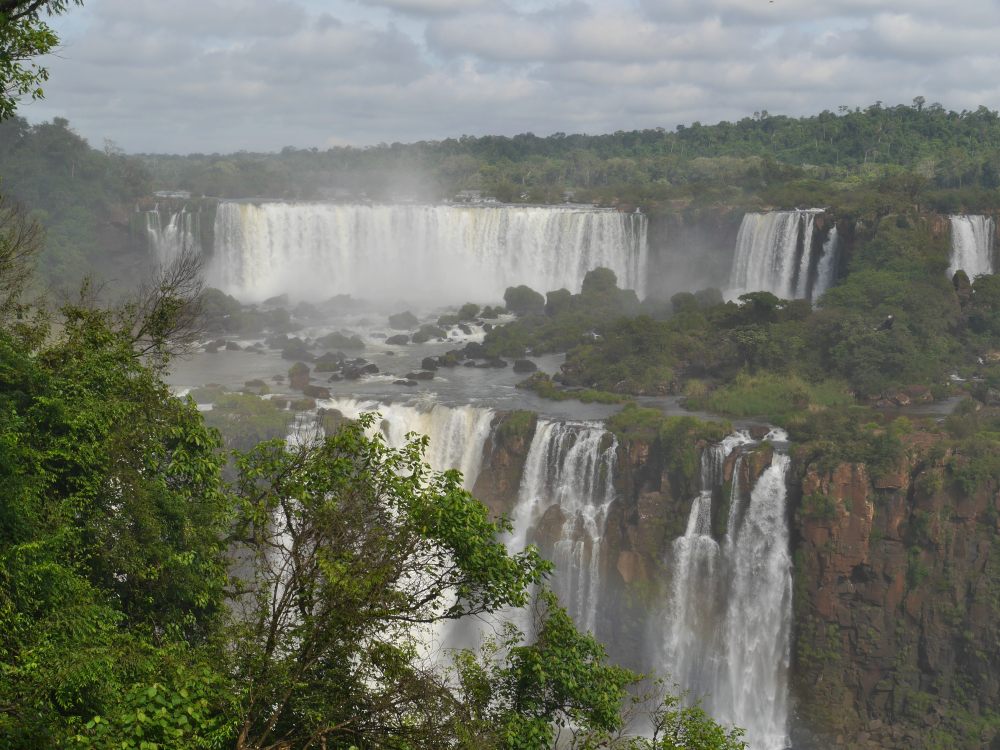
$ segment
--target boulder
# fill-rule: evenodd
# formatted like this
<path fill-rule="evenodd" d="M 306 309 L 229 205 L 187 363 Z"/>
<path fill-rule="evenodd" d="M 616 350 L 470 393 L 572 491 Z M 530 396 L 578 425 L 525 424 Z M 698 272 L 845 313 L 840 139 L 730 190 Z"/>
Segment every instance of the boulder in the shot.
<path fill-rule="evenodd" d="M 430 371 L 414 371 L 406 374 L 405 378 L 412 380 L 432 380 L 434 377 L 434 372 Z"/>
<path fill-rule="evenodd" d="M 416 386 L 418 385 L 417 381 L 413 380 L 402 379 L 398 379 L 392 382 L 394 385 L 411 386 Z"/>
<path fill-rule="evenodd" d="M 253 379 L 245 382 L 243 392 L 259 396 L 265 395 L 271 392 L 268 386 L 263 380 L 257 379 Z"/>
<path fill-rule="evenodd" d="M 225 346 L 226 351 L 242 351 L 242 347 L 240 347 L 237 343 L 232 341 L 228 341 Z"/>
<path fill-rule="evenodd" d="M 438 369 L 438 362 L 437 358 L 433 357 L 424 357 L 421 363 L 421 368 L 424 370 L 434 371 Z"/>
<path fill-rule="evenodd" d="M 331 399 L 331 394 L 328 388 L 308 384 L 302 388 L 302 392 L 306 397 L 316 399 Z"/>
<path fill-rule="evenodd" d="M 301 362 L 296 362 L 288 372 L 290 387 L 296 390 L 302 390 L 309 382 L 310 368 L 305 364 Z"/>
<path fill-rule="evenodd" d="M 386 339 L 386 343 L 392 345 L 407 345 L 409 342 L 409 337 L 405 334 L 397 334 Z"/>
<path fill-rule="evenodd" d="M 296 337 L 288 339 L 280 355 L 283 359 L 310 362 L 316 358 L 310 351 L 307 343 Z"/>
<path fill-rule="evenodd" d="M 411 330 L 417 327 L 419 321 L 417 317 L 409 311 L 406 311 L 389 316 L 388 321 L 390 327 L 396 330 Z"/>
<path fill-rule="evenodd" d="M 315 344 L 320 347 L 330 349 L 355 349 L 360 350 L 366 348 L 363 341 L 358 335 L 348 335 L 341 332 L 333 332 L 315 340 Z"/>
<path fill-rule="evenodd" d="M 461 350 L 465 357 L 471 359 L 482 359 L 487 357 L 485 347 L 480 342 L 470 342 Z"/>
<path fill-rule="evenodd" d="M 526 359 L 515 359 L 513 366 L 513 371 L 519 373 L 529 373 L 537 371 L 538 367 L 533 361 Z"/>

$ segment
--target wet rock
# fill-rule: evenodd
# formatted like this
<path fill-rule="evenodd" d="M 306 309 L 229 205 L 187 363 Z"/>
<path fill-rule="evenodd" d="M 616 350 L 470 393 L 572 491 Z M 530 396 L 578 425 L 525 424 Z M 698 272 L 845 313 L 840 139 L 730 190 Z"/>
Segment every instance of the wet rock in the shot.
<path fill-rule="evenodd" d="M 417 317 L 409 311 L 406 311 L 389 316 L 388 321 L 390 327 L 396 330 L 411 330 L 417 327 L 419 321 Z"/>
<path fill-rule="evenodd" d="M 283 359 L 307 362 L 313 361 L 315 357 L 309 350 L 309 346 L 298 337 L 288 339 L 281 353 Z"/>
<path fill-rule="evenodd" d="M 432 380 L 434 377 L 434 372 L 430 371 L 415 371 L 406 374 L 406 379 L 417 380 Z"/>
<path fill-rule="evenodd" d="M 306 397 L 316 399 L 331 399 L 331 394 L 328 388 L 308 384 L 302 388 L 302 392 Z"/>
<path fill-rule="evenodd" d="M 409 336 L 405 334 L 397 334 L 386 339 L 386 343 L 390 345 L 407 345 L 409 342 Z"/>
<path fill-rule="evenodd" d="M 366 348 L 363 341 L 358 335 L 348 335 L 341 332 L 334 332 L 315 339 L 315 344 L 320 347 L 330 349 L 360 350 Z"/>
<path fill-rule="evenodd" d="M 236 342 L 230 341 L 225 344 L 226 351 L 242 351 L 242 347 L 240 347 Z"/>
<path fill-rule="evenodd" d="M 207 353 L 218 353 L 219 347 L 216 342 L 211 342 L 205 345 L 204 350 Z"/>
<path fill-rule="evenodd" d="M 454 368 L 464 359 L 464 353 L 457 350 L 452 350 L 438 357 L 437 362 L 439 367 Z"/>
<path fill-rule="evenodd" d="M 425 324 L 413 335 L 412 339 L 413 343 L 424 343 L 432 339 L 445 339 L 448 333 L 441 327 L 429 324 Z"/>
<path fill-rule="evenodd" d="M 398 379 L 392 382 L 394 385 L 411 386 L 416 386 L 418 385 L 417 381 L 413 380 L 402 379 Z"/>
<path fill-rule="evenodd" d="M 296 390 L 302 390 L 309 382 L 309 378 L 310 368 L 302 362 L 296 362 L 290 369 L 288 373 L 290 387 Z"/>
<path fill-rule="evenodd" d="M 467 324 L 463 323 L 459 323 L 457 327 L 463 334 L 468 335 L 472 335 L 472 329 Z"/>
<path fill-rule="evenodd" d="M 270 393 L 270 390 L 268 386 L 263 380 L 257 379 L 253 379 L 245 382 L 243 390 L 246 393 L 250 393 L 254 395 L 261 396 Z"/>
<path fill-rule="evenodd" d="M 513 366 L 513 371 L 519 373 L 529 373 L 537 371 L 538 367 L 533 361 L 526 359 L 515 359 Z"/>
<path fill-rule="evenodd" d="M 339 370 L 347 358 L 342 352 L 327 352 L 315 360 L 315 370 L 318 372 L 330 372 Z"/>
<path fill-rule="evenodd" d="M 483 344 L 476 342 L 470 342 L 461 350 L 465 358 L 474 359 L 483 359 L 487 357 L 487 353 Z"/>
<path fill-rule="evenodd" d="M 438 369 L 438 362 L 437 358 L 433 357 L 426 357 L 422 359 L 421 368 L 424 370 L 434 371 Z"/>
<path fill-rule="evenodd" d="M 356 380 L 367 374 L 378 374 L 379 368 L 373 363 L 353 363 L 344 367 L 342 371 L 343 377 L 350 380 Z"/>

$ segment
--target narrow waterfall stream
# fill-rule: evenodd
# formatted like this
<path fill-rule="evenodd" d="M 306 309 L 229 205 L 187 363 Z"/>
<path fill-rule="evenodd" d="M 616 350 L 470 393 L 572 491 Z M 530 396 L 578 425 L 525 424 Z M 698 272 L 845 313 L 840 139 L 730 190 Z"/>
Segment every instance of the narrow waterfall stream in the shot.
<path fill-rule="evenodd" d="M 602 543 L 608 511 L 614 498 L 614 475 L 617 441 L 600 423 L 539 421 L 529 451 L 512 520 L 514 528 L 507 546 L 517 551 L 529 543 L 534 543 L 557 565 L 552 585 L 580 629 L 596 631 L 601 581 L 600 568 Z"/>

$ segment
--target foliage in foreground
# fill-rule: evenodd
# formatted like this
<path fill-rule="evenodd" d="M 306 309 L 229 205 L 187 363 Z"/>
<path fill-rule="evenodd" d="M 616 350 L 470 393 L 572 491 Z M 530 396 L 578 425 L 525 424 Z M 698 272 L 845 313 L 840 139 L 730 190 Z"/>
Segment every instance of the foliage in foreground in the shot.
<path fill-rule="evenodd" d="M 621 710 L 638 675 L 608 664 L 602 645 L 577 630 L 551 594 L 543 594 L 533 640 L 514 631 L 490 665 L 457 655 L 458 686 L 423 651 L 428 631 L 441 622 L 523 606 L 550 568 L 533 547 L 511 555 L 500 541 L 509 524 L 491 520 L 485 507 L 464 490 L 458 472 L 432 472 L 423 461 L 427 438 L 415 438 L 399 450 L 386 446 L 369 415 L 325 437 L 291 447 L 276 439 L 235 455 L 237 478 L 232 486 L 223 480 L 224 454 L 217 431 L 207 428 L 193 401 L 172 397 L 159 375 L 170 356 L 171 314 L 182 318 L 185 301 L 163 285 L 153 288 L 164 297 L 111 312 L 80 303 L 63 308 L 57 328 L 27 320 L 0 329 L 0 706 L 0 748 L 168 748 L 387 747 L 548 748 L 570 724 L 583 736 L 622 747 L 654 747 L 624 733 Z M 135 317 L 149 310 L 156 323 Z"/>

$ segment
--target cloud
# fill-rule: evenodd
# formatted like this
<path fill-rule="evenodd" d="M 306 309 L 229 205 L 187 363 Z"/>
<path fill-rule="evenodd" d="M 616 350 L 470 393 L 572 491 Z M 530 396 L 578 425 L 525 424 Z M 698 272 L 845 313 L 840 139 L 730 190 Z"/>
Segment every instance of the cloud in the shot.
<path fill-rule="evenodd" d="M 357 0 L 363 5 L 384 7 L 392 10 L 419 15 L 434 15 L 487 7 L 489 3 L 485 0 Z"/>
<path fill-rule="evenodd" d="M 599 132 L 740 118 L 763 108 L 775 113 L 809 114 L 843 105 L 908 102 L 917 94 L 954 108 L 998 107 L 1000 88 L 995 82 L 1000 55 L 993 41 L 1000 29 L 1000 2 L 947 5 L 927 0 L 529 0 L 177 0 L 93 0 L 57 20 L 66 44 L 48 63 L 51 72 L 46 101 L 21 108 L 31 119 L 65 116 L 95 144 L 108 136 L 131 151 L 197 151 L 272 150 L 287 145 L 363 144 L 491 133 Z"/>

